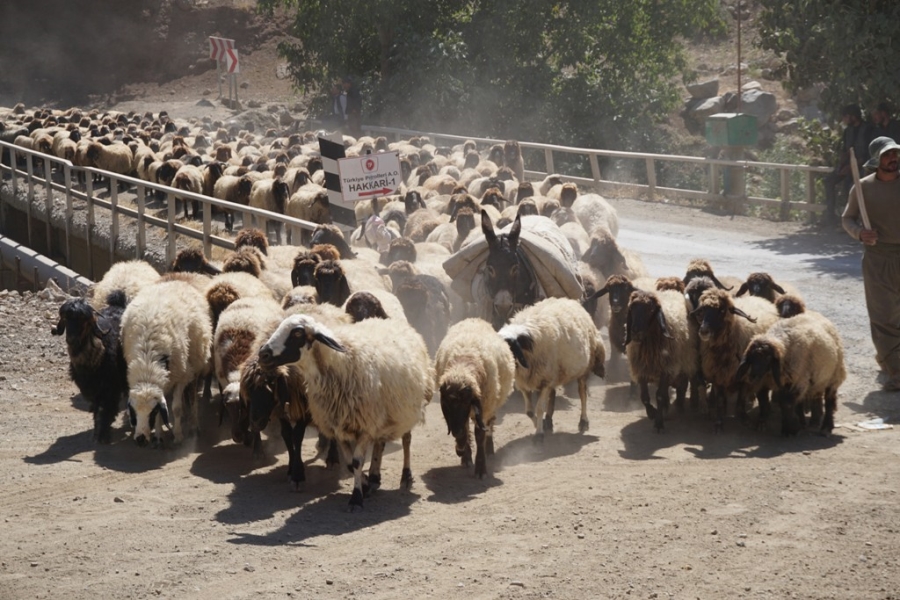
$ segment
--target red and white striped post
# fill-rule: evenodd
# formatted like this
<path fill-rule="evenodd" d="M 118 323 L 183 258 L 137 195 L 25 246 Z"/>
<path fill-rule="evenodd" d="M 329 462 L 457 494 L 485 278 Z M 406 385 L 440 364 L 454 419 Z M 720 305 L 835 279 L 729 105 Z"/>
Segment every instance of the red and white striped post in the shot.
<path fill-rule="evenodd" d="M 223 64 L 226 60 L 226 55 L 228 51 L 234 49 L 234 40 L 210 35 L 209 40 L 210 53 L 209 58 L 217 61 L 217 77 L 219 92 L 219 99 L 222 99 L 221 73 Z M 235 60 L 235 64 L 237 54 L 234 50 Z M 229 100 L 231 95 L 229 88 Z"/>

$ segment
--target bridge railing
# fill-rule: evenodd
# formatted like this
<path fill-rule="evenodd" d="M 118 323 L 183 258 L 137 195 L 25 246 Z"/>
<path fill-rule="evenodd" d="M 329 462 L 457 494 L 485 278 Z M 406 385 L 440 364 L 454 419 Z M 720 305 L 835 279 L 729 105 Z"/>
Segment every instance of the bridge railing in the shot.
<path fill-rule="evenodd" d="M 313 230 L 317 224 L 277 213 L 233 203 L 119 174 L 87 167 L 77 167 L 67 160 L 0 141 L 0 156 L 8 151 L 11 157 L 9 164 L 0 161 L 0 173 L 7 182 L 14 197 L 23 189 L 28 199 L 25 206 L 28 246 L 33 247 L 33 206 L 38 190 L 42 190 L 46 217 L 46 243 L 50 248 L 52 236 L 51 214 L 57 197 L 65 203 L 64 236 L 65 265 L 69 266 L 73 217 L 76 208 L 86 208 L 86 240 L 89 248 L 93 247 L 98 210 L 104 211 L 109 220 L 109 241 L 110 263 L 115 262 L 120 230 L 120 218 L 132 220 L 135 226 L 135 258 L 144 258 L 149 233 L 154 231 L 164 237 L 166 261 L 169 265 L 174 259 L 179 248 L 193 240 L 200 241 L 205 255 L 211 257 L 213 246 L 233 250 L 234 244 L 230 238 L 218 235 L 213 231 L 212 208 L 225 209 L 242 215 L 242 225 L 248 226 L 252 219 L 265 230 L 267 221 L 283 223 L 294 241 L 298 239 L 300 230 Z M 184 224 L 176 209 L 176 199 L 182 202 L 195 201 L 202 205 L 202 222 L 199 230 Z M 147 212 L 148 193 L 160 192 L 166 196 L 166 214 L 164 219 Z M 95 279 L 92 252 L 87 252 L 89 277 Z M 101 188 L 94 182 L 94 174 L 109 183 Z M 135 206 L 122 205 L 121 201 L 125 193 Z M 79 174 L 83 175 L 83 183 L 78 183 Z M 120 191 L 120 185 L 124 185 L 127 192 Z"/>
<path fill-rule="evenodd" d="M 527 161 L 525 175 L 535 180 L 557 172 L 566 180 L 580 184 L 594 186 L 602 192 L 626 194 L 630 197 L 643 196 L 650 200 L 666 198 L 681 198 L 709 201 L 727 201 L 738 207 L 742 204 L 775 207 L 784 221 L 794 209 L 811 213 L 823 213 L 824 205 L 816 202 L 816 179 L 830 172 L 830 168 L 741 160 L 733 160 L 573 147 L 518 141 L 523 151 L 530 150 L 530 156 L 543 156 L 543 165 L 534 165 Z M 482 145 L 503 144 L 504 140 L 435 133 L 395 128 L 367 126 L 365 131 L 373 135 L 384 135 L 392 140 L 407 139 L 413 136 L 428 136 L 435 145 L 451 145 L 470 140 Z M 704 186 L 695 189 L 658 185 L 658 168 L 664 165 L 692 165 L 705 171 Z M 642 162 L 646 184 L 602 178 L 600 158 Z M 778 197 L 748 195 L 747 172 L 757 174 L 778 174 Z M 591 177 L 557 170 L 557 164 L 568 161 L 558 160 L 566 156 L 574 157 L 589 165 Z M 792 183 L 797 175 L 802 177 L 803 197 L 792 198 Z"/>

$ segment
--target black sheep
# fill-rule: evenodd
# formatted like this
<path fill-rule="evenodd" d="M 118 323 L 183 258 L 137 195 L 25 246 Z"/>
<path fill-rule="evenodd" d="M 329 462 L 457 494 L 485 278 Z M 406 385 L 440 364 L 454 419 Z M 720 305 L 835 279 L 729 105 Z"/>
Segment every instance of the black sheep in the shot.
<path fill-rule="evenodd" d="M 123 353 L 120 336 L 120 321 L 126 305 L 125 291 L 117 290 L 110 293 L 107 298 L 107 306 L 98 312 L 83 298 L 68 299 L 59 309 L 60 319 L 56 327 L 51 330 L 52 335 L 65 335 L 70 361 L 70 377 L 77 385 L 82 395 L 90 404 L 94 418 L 93 439 L 102 444 L 110 444 L 111 426 L 119 411 L 120 401 L 128 397 L 127 368 Z"/>

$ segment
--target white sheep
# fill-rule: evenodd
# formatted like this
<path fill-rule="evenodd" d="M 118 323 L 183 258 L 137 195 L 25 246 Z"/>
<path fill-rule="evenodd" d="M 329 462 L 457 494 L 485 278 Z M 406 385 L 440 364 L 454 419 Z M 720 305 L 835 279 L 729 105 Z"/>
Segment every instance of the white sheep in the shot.
<path fill-rule="evenodd" d="M 403 466 L 401 485 L 408 487 L 412 482 L 410 463 L 411 429 L 424 418 L 424 408 L 434 393 L 435 374 L 423 340 L 411 327 L 395 319 L 368 319 L 355 325 L 336 325 L 333 330 L 306 315 L 293 315 L 285 319 L 259 352 L 259 361 L 267 366 L 296 363 L 306 381 L 312 419 L 324 435 L 337 441 L 344 461 L 350 468 L 354 477 L 354 487 L 350 500 L 351 509 L 362 507 L 364 494 L 363 466 L 368 452 L 373 452 L 367 481 L 369 488 L 374 489 L 380 485 L 382 456 L 386 442 L 402 437 L 403 449 Z"/>
<path fill-rule="evenodd" d="M 588 234 L 593 235 L 594 228 L 603 227 L 611 233 L 614 239 L 618 234 L 619 227 L 617 211 L 608 201 L 598 194 L 592 193 L 580 194 L 571 205 L 572 210 Z"/>
<path fill-rule="evenodd" d="M 499 408 L 505 403 L 512 389 L 515 376 L 515 361 L 508 345 L 495 332 L 489 322 L 476 318 L 471 318 L 462 321 L 451 327 L 436 353 L 435 367 L 442 411 L 450 433 L 455 439 L 456 452 L 464 466 L 472 465 L 471 435 L 468 423 L 470 419 L 474 422 L 476 447 L 475 476 L 481 478 L 486 475 L 486 454 L 494 454 L 493 439 L 494 421 Z"/>
<path fill-rule="evenodd" d="M 253 182 L 249 198 L 249 206 L 255 208 L 279 214 L 285 214 L 285 208 L 291 195 L 289 185 L 280 178 L 274 179 L 263 179 Z M 281 244 L 283 223 L 274 220 L 273 225 L 277 242 Z"/>
<path fill-rule="evenodd" d="M 145 445 L 151 438 L 152 430 L 157 430 L 157 439 L 161 439 L 161 422 L 173 429 L 175 443 L 183 442 L 182 414 L 185 390 L 193 385 L 192 428 L 197 426 L 197 388 L 200 378 L 208 372 L 212 337 L 212 326 L 207 303 L 201 294 L 189 284 L 181 281 L 167 281 L 144 288 L 127 307 L 122 318 L 122 336 L 125 360 L 128 366 L 129 399 L 128 406 L 131 423 L 134 429 L 134 438 L 139 445 Z M 171 395 L 171 421 L 169 411 L 167 395 Z"/>
<path fill-rule="evenodd" d="M 500 329 L 499 334 L 509 345 L 517 361 L 516 374 L 516 386 L 526 397 L 526 413 L 534 420 L 536 440 L 543 440 L 544 432 L 554 430 L 552 421 L 556 387 L 577 379 L 581 404 L 581 414 L 578 426 L 580 433 L 587 431 L 589 424 L 587 413 L 587 379 L 592 372 L 600 377 L 605 377 L 605 348 L 590 316 L 576 300 L 565 298 L 547 298 L 515 314 L 507 325 Z M 531 392 L 537 392 L 537 401 L 532 403 Z M 546 406 L 547 418 L 542 418 Z"/>
<path fill-rule="evenodd" d="M 110 293 L 116 290 L 123 290 L 126 295 L 126 302 L 132 301 L 142 289 L 159 281 L 160 275 L 149 263 L 139 260 L 116 262 L 92 288 L 90 304 L 99 311 L 106 305 L 106 300 Z"/>
<path fill-rule="evenodd" d="M 846 377 L 842 342 L 835 326 L 820 313 L 809 311 L 792 317 L 778 320 L 763 334 L 755 336 L 746 347 L 735 376 L 737 382 L 748 378 L 752 384 L 771 376 L 775 389 L 774 397 L 781 405 L 782 435 L 795 435 L 802 424 L 796 417 L 804 418 L 801 407 L 803 402 L 811 402 L 813 407 L 813 426 L 821 418 L 820 431 L 828 435 L 834 427 L 834 413 L 837 407 L 837 392 Z M 825 417 L 821 417 L 821 403 L 824 396 Z"/>

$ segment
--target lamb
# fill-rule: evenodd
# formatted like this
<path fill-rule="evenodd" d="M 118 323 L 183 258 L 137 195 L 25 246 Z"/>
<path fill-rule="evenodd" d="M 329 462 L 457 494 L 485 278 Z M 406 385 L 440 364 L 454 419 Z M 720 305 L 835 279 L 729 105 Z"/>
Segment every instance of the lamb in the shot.
<path fill-rule="evenodd" d="M 631 294 L 627 310 L 625 340 L 631 376 L 640 386 L 641 400 L 657 431 L 662 432 L 668 411 L 670 386 L 676 390 L 676 406 L 683 407 L 689 381 L 696 376 L 698 368 L 698 342 L 696 330 L 688 326 L 689 315 L 683 295 L 677 291 L 667 291 L 653 292 L 637 290 Z M 651 406 L 648 383 L 657 382 L 656 407 Z"/>
<path fill-rule="evenodd" d="M 842 341 L 834 325 L 819 313 L 808 312 L 775 322 L 764 334 L 755 336 L 750 342 L 743 354 L 735 376 L 736 381 L 747 379 L 756 384 L 769 375 L 775 384 L 775 395 L 781 407 L 782 435 L 795 435 L 802 425 L 796 417 L 803 419 L 802 402 L 811 402 L 814 407 L 813 413 L 814 427 L 821 416 L 821 401 L 824 396 L 825 413 L 820 425 L 820 431 L 827 435 L 834 429 L 834 413 L 837 407 L 837 390 L 846 378 Z"/>
<path fill-rule="evenodd" d="M 526 397 L 526 412 L 533 420 L 535 427 L 535 441 L 543 441 L 545 431 L 553 432 L 553 416 L 556 387 L 577 379 L 581 405 L 581 415 L 578 426 L 579 432 L 583 433 L 588 430 L 587 403 L 587 380 L 591 372 L 601 378 L 605 376 L 605 348 L 591 318 L 576 300 L 565 298 L 547 298 L 522 310 L 513 316 L 509 323 L 499 330 L 499 334 L 509 345 L 516 360 L 516 386 Z M 531 392 L 537 392 L 537 402 L 532 402 Z M 542 418 L 546 405 L 547 417 Z"/>
<path fill-rule="evenodd" d="M 733 298 L 725 291 L 720 289 L 709 289 L 700 298 L 699 306 L 691 312 L 699 323 L 698 334 L 700 341 L 700 361 L 703 377 L 712 387 L 709 399 L 711 415 L 715 407 L 715 428 L 718 432 L 723 428 L 727 401 L 727 392 L 737 392 L 737 416 L 746 418 L 745 397 L 749 390 L 744 386 L 736 383 L 735 376 L 739 363 L 740 357 L 754 335 L 765 332 L 778 318 L 775 308 L 769 301 L 757 297 Z M 767 413 L 768 391 L 761 388 L 757 392 L 757 398 L 760 403 L 761 413 Z"/>
<path fill-rule="evenodd" d="M 177 281 L 168 281 L 144 288 L 127 307 L 122 317 L 121 326 L 124 354 L 128 369 L 129 400 L 128 407 L 135 440 L 140 446 L 146 445 L 154 428 L 157 433 L 156 440 L 161 440 L 160 422 L 173 429 L 175 444 L 183 442 L 182 413 L 185 391 L 189 386 L 193 386 L 192 425 L 197 425 L 197 382 L 208 371 L 212 338 L 212 327 L 208 304 L 200 293 L 188 283 Z M 169 405 L 166 397 L 171 394 L 172 418 L 170 422 Z"/>
<path fill-rule="evenodd" d="M 119 412 L 120 401 L 128 396 L 127 367 L 121 345 L 121 318 L 126 306 L 126 296 L 123 290 L 117 290 L 110 293 L 105 301 L 105 306 L 99 313 L 82 298 L 69 299 L 59 308 L 60 322 L 50 331 L 54 335 L 65 335 L 70 362 L 69 373 L 84 399 L 89 402 L 94 423 L 93 430 L 93 439 L 100 444 L 108 444 L 111 440 L 111 426 Z"/>
<path fill-rule="evenodd" d="M 495 418 L 499 409 L 506 401 L 512 389 L 515 376 L 515 361 L 509 347 L 494 331 L 489 322 L 477 318 L 470 318 L 455 324 L 447 333 L 436 354 L 435 361 L 436 378 L 440 393 L 441 409 L 448 427 L 448 433 L 454 437 L 457 455 L 465 468 L 472 464 L 471 435 L 468 423 L 470 418 L 474 424 L 476 446 L 475 467 L 475 477 L 482 478 L 487 474 L 486 455 L 494 453 L 493 442 L 493 430 Z"/>
<path fill-rule="evenodd" d="M 90 303 L 98 311 L 103 309 L 111 292 L 118 290 L 124 291 L 127 303 L 134 299 L 138 292 L 145 287 L 158 282 L 160 275 L 149 263 L 141 260 L 132 260 L 115 263 L 92 288 Z"/>
<path fill-rule="evenodd" d="M 349 466 L 354 477 L 354 487 L 350 500 L 350 509 L 362 508 L 365 491 L 362 471 L 368 451 L 373 452 L 367 482 L 371 491 L 381 484 L 381 461 L 386 441 L 402 438 L 404 462 L 400 485 L 408 488 L 412 483 L 410 464 L 411 429 L 424 418 L 424 408 L 434 393 L 435 373 L 423 339 L 411 327 L 396 320 L 371 319 L 359 324 L 335 326 L 332 330 L 308 316 L 293 315 L 286 318 L 258 353 L 260 363 L 269 367 L 295 363 L 306 381 L 311 415 L 321 433 L 337 441 L 344 462 Z"/>

